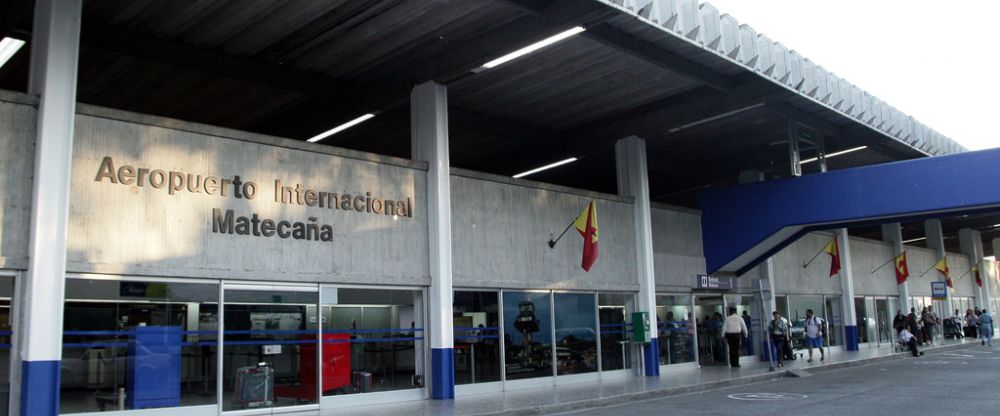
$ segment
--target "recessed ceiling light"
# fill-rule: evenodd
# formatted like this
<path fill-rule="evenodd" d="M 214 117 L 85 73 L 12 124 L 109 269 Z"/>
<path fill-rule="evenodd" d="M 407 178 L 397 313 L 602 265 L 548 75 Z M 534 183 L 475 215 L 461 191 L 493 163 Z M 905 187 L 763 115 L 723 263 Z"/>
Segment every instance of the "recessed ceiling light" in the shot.
<path fill-rule="evenodd" d="M 571 157 L 566 159 L 543 166 L 530 170 L 514 175 L 513 174 L 513 178 L 520 178 L 526 176 L 546 170 L 563 165 L 577 161 L 578 159 L 574 157 Z"/>
<path fill-rule="evenodd" d="M 9 37 L 4 37 L 0 42 L 0 67 L 2 67 L 10 58 L 14 56 L 25 43 L 25 41 Z"/>
<path fill-rule="evenodd" d="M 477 73 L 485 70 L 490 69 L 538 50 L 574 36 L 587 30 L 581 26 L 577 26 L 524 47 L 490 61 L 477 68 L 472 71 Z"/>
<path fill-rule="evenodd" d="M 363 122 L 376 116 L 372 113 L 368 113 L 331 129 L 307 140 L 309 142 L 316 142 L 338 133 Z"/>

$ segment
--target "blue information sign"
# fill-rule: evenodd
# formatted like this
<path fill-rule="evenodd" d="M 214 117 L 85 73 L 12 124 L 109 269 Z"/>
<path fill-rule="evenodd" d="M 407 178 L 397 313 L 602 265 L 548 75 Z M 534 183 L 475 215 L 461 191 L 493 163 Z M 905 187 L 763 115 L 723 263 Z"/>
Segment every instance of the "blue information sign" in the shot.
<path fill-rule="evenodd" d="M 947 287 L 946 282 L 942 281 L 935 281 L 931 283 L 931 289 L 932 299 L 936 301 L 946 300 L 947 296 Z"/>

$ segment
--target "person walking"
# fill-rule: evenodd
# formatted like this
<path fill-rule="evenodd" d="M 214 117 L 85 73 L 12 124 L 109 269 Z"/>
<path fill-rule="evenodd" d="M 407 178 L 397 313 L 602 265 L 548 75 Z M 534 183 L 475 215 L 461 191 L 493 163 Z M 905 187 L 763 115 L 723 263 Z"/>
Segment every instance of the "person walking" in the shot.
<path fill-rule="evenodd" d="M 777 366 L 782 368 L 784 359 L 784 353 L 785 343 L 790 341 L 790 330 L 787 321 L 785 321 L 777 310 L 772 313 L 773 318 L 768 327 L 768 332 L 771 338 L 773 346 L 774 346 L 772 351 L 777 357 Z"/>
<path fill-rule="evenodd" d="M 805 322 L 806 342 L 808 349 L 809 358 L 806 362 L 813 363 L 813 348 L 818 348 L 821 356 L 820 361 L 825 360 L 825 353 L 823 349 L 823 330 L 825 326 L 825 320 L 814 315 L 813 309 L 807 309 Z"/>
<path fill-rule="evenodd" d="M 723 331 L 728 345 L 730 366 L 736 368 L 740 368 L 739 359 L 740 355 L 742 338 L 745 338 L 749 332 L 743 319 L 737 315 L 737 309 L 731 306 L 728 310 L 728 315 L 723 326 Z"/>
<path fill-rule="evenodd" d="M 983 309 L 979 317 L 979 322 L 980 326 L 979 330 L 981 338 L 981 345 L 985 345 L 992 346 L 993 328 L 993 319 L 987 308 Z"/>

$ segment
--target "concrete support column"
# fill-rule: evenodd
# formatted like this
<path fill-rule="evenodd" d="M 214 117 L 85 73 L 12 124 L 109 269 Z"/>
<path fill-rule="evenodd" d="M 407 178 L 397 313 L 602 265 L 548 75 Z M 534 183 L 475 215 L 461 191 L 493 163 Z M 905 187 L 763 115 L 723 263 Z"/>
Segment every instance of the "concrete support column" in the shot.
<path fill-rule="evenodd" d="M 925 233 L 927 240 L 927 246 L 935 251 L 935 262 L 946 256 L 946 252 L 944 243 L 942 226 L 940 220 L 936 219 L 933 219 L 924 221 Z M 947 297 L 944 303 L 944 308 L 947 312 L 952 310 L 952 288 L 948 288 L 947 293 Z M 935 273 L 941 281 L 947 281 L 939 272 L 932 270 L 931 273 Z M 941 311 L 937 311 L 937 316 L 942 317 Z"/>
<path fill-rule="evenodd" d="M 882 224 L 882 233 L 883 241 L 889 242 L 893 248 L 893 256 L 898 256 L 904 251 L 902 240 L 901 227 L 900 223 Z M 911 304 L 908 286 L 908 281 L 897 286 L 900 299 L 900 307 L 905 314 L 910 312 Z M 889 312 L 894 314 L 894 310 Z"/>
<path fill-rule="evenodd" d="M 57 415 L 59 411 L 59 395 L 67 232 L 74 125 L 81 8 L 81 0 L 37 0 L 35 7 L 29 92 L 40 96 L 37 121 L 33 191 L 31 205 L 28 270 L 26 274 L 19 355 L 21 359 L 20 415 Z"/>
<path fill-rule="evenodd" d="M 447 87 L 431 82 L 417 85 L 411 92 L 411 120 L 412 156 L 415 160 L 428 162 L 427 183 L 427 202 L 429 237 L 429 257 L 431 284 L 429 292 L 429 319 L 426 326 L 425 338 L 429 338 L 431 350 L 430 377 L 431 395 L 433 399 L 454 399 L 454 364 L 452 312 L 452 252 L 450 174 L 448 127 Z"/>
<path fill-rule="evenodd" d="M 644 375 L 649 376 L 659 376 L 659 350 L 656 315 L 656 290 L 654 270 L 651 225 L 651 211 L 645 142 L 637 137 L 631 136 L 620 140 L 615 144 L 618 190 L 620 195 L 634 198 L 634 213 L 636 248 L 636 255 L 639 289 L 638 311 L 648 312 L 652 331 L 650 343 L 643 347 Z"/>
<path fill-rule="evenodd" d="M 971 286 L 975 295 L 976 303 L 980 308 L 987 307 L 989 303 L 989 298 L 985 296 L 982 289 L 987 286 L 989 273 L 986 273 L 981 234 L 979 231 L 967 228 L 959 229 L 959 239 L 961 252 L 969 257 L 970 268 L 974 266 L 980 271 L 979 274 L 983 280 L 983 288 L 976 284 L 975 273 L 966 270 L 956 271 L 960 275 L 968 273 L 968 281 L 967 285 Z M 956 285 L 967 283 L 955 282 Z M 949 314 L 953 311 L 949 310 Z"/>
<path fill-rule="evenodd" d="M 859 348 L 859 338 L 854 300 L 854 292 L 851 251 L 847 229 L 838 229 L 836 235 L 840 251 L 841 263 L 840 275 L 842 290 L 842 304 L 844 324 L 844 331 L 845 349 L 848 351 L 857 351 Z"/>

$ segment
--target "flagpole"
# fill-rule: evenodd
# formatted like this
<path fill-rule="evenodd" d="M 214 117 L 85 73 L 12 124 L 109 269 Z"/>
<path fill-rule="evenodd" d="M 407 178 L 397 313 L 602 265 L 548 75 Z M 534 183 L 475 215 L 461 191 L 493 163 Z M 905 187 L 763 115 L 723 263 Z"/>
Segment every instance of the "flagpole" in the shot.
<path fill-rule="evenodd" d="M 898 256 L 895 256 L 893 257 L 881 265 L 871 271 L 872 274 L 884 267 L 895 260 Z"/>
<path fill-rule="evenodd" d="M 803 268 L 807 268 L 817 257 L 825 251 L 826 247 L 826 246 L 820 250 L 814 255 L 809 261 L 804 264 L 803 263 Z"/>
<path fill-rule="evenodd" d="M 554 240 L 550 238 L 548 242 L 550 249 L 553 249 L 557 243 L 573 225 L 575 222 L 575 220 L 568 225 L 560 235 L 558 238 L 554 239 Z"/>
<path fill-rule="evenodd" d="M 971 269 L 962 274 L 959 278 L 955 279 L 956 281 L 959 280 L 960 280 L 970 273 L 973 270 Z"/>
<path fill-rule="evenodd" d="M 935 265 L 928 269 L 924 272 L 919 275 L 918 278 L 921 277 L 922 277 L 932 270 L 936 268 L 937 263 L 935 263 Z"/>

